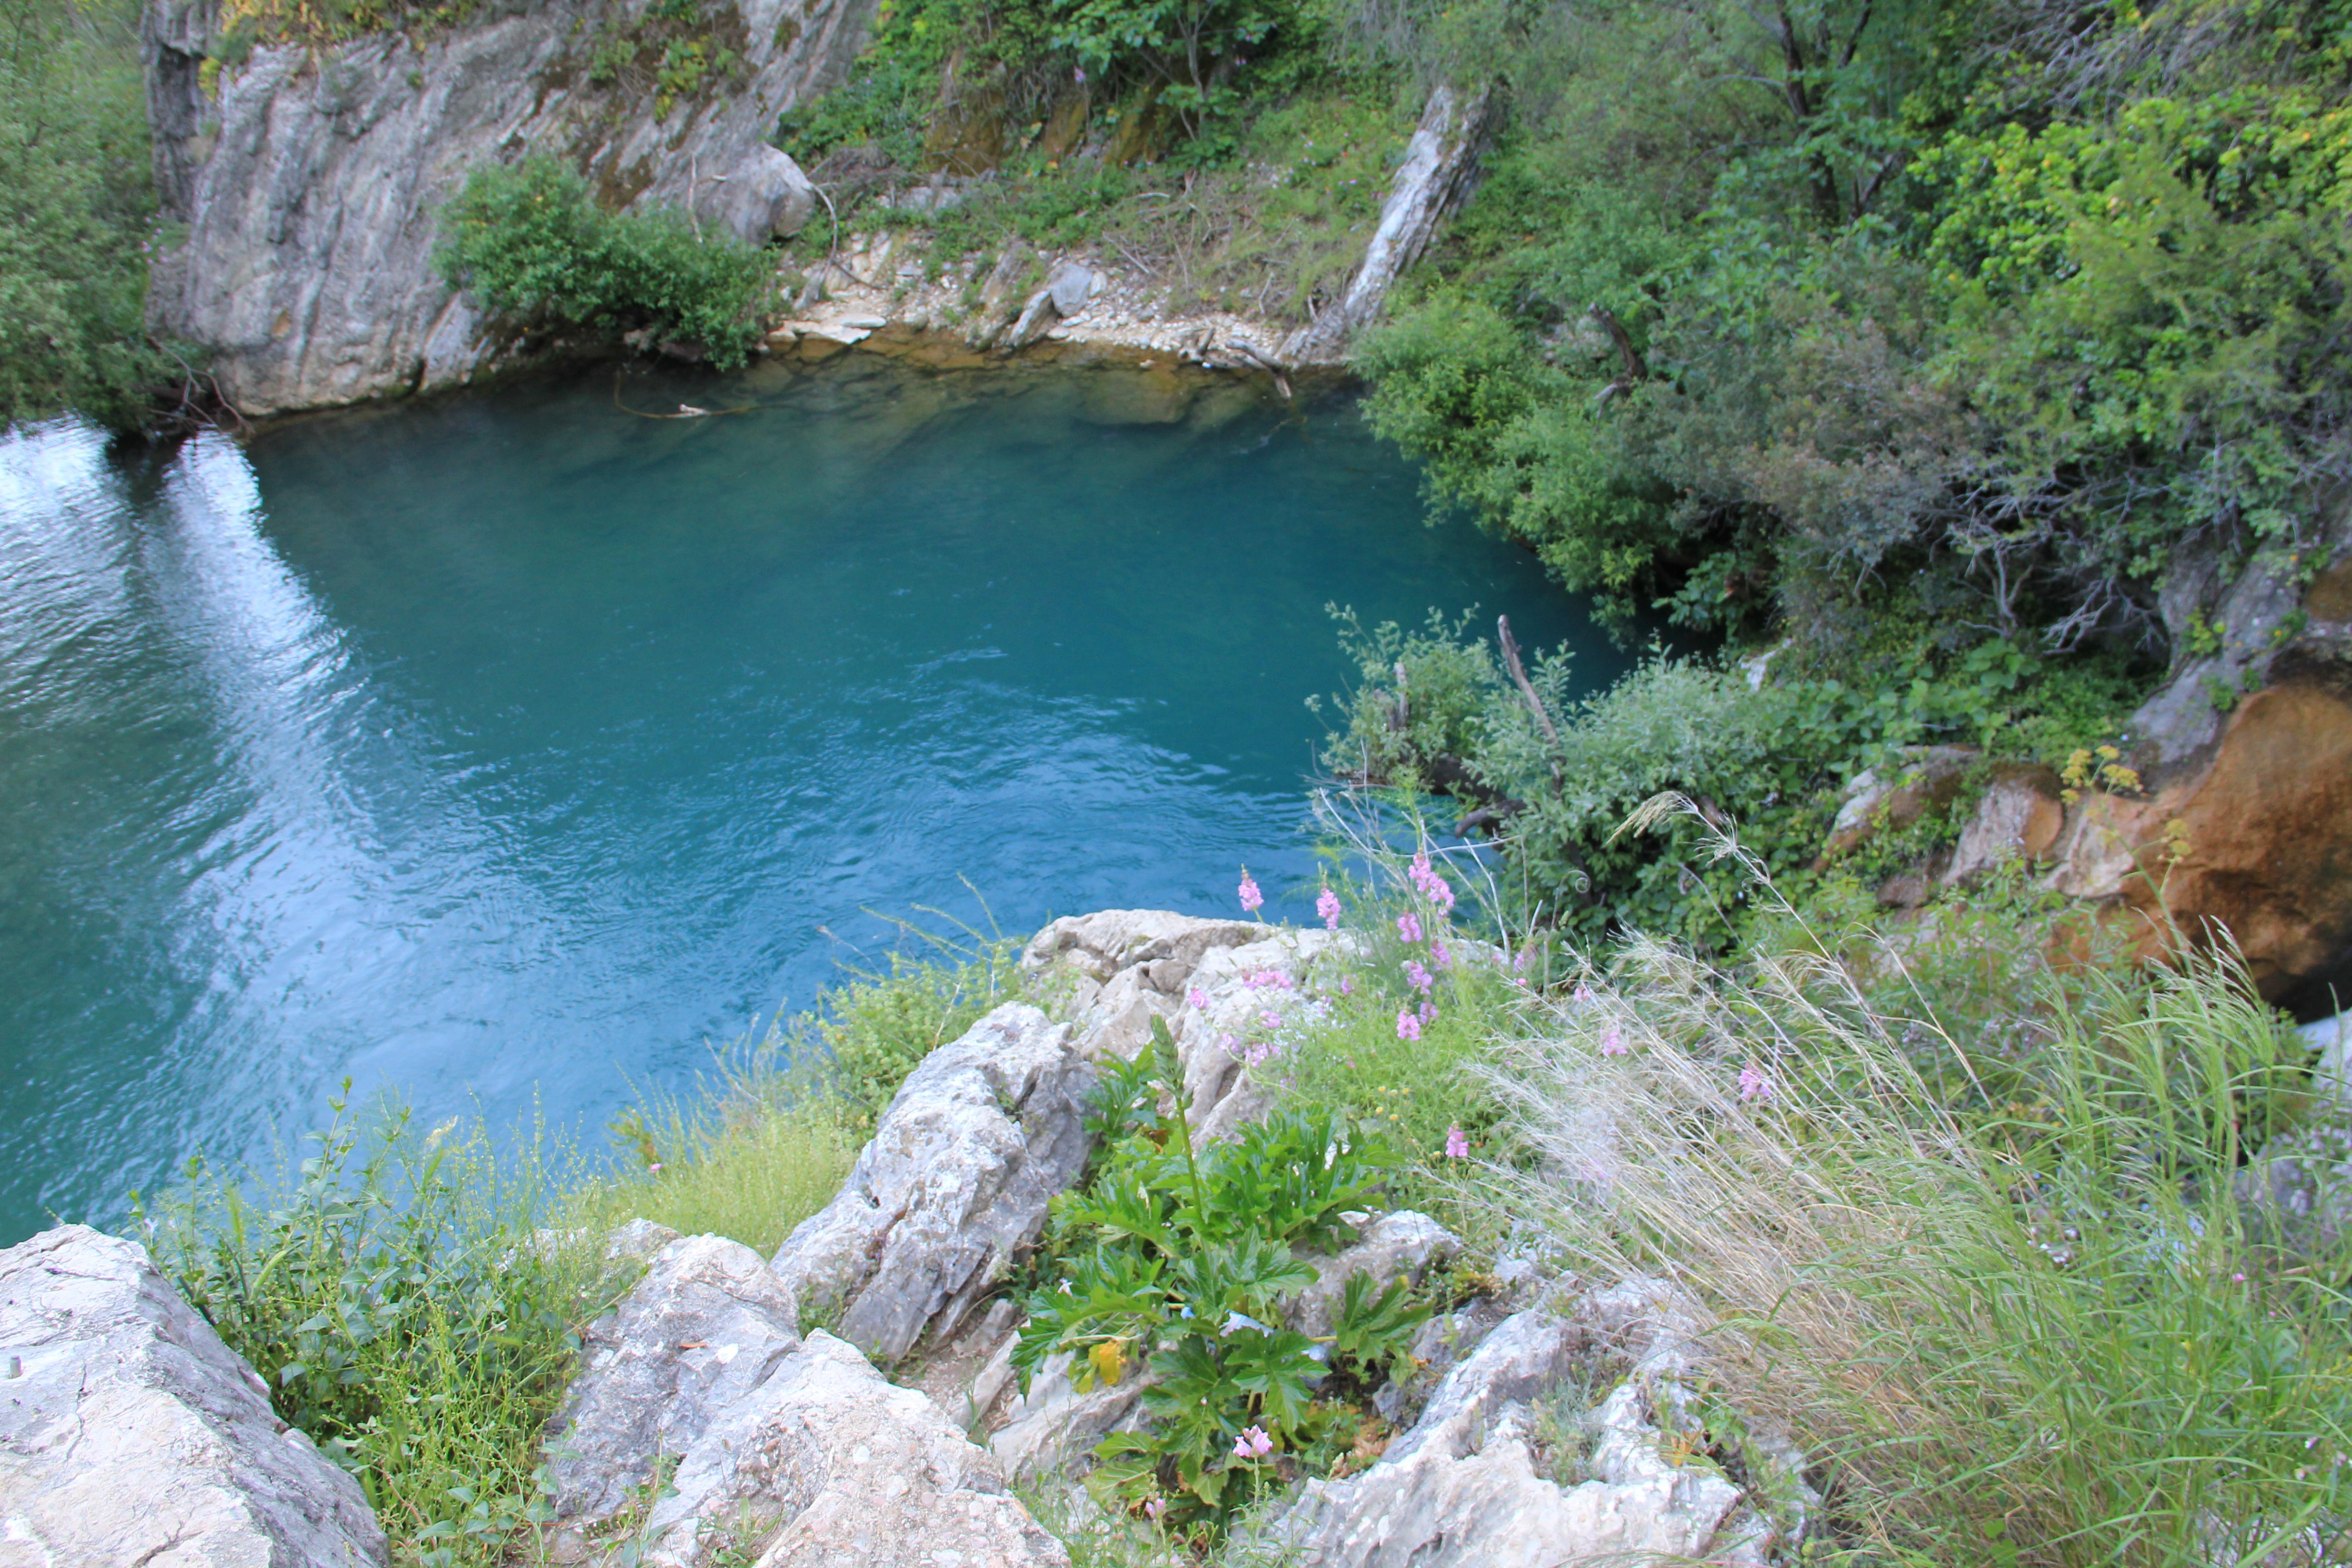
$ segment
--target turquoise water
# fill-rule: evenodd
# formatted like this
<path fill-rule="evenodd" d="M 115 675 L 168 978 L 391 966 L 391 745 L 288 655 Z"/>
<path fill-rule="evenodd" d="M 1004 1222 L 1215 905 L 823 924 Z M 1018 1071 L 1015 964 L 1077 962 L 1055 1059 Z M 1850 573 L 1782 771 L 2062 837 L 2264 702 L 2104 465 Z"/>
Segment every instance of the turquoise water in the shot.
<path fill-rule="evenodd" d="M 1347 676 L 1325 603 L 1417 620 L 1430 606 L 1508 611 L 1524 639 L 1584 648 L 1596 680 L 1618 661 L 1529 559 L 1465 524 L 1424 528 L 1415 473 L 1371 440 L 1345 402 L 1268 404 L 1160 376 L 1098 371 L 920 378 L 863 356 L 715 385 L 634 374 L 616 395 L 638 409 L 751 408 L 734 417 L 657 422 L 616 407 L 609 370 L 271 428 L 243 446 L 208 436 L 169 451 L 120 455 L 69 424 L 0 438 L 0 1243 L 53 1214 L 118 1216 L 127 1189 L 153 1183 L 194 1149 L 245 1156 L 320 1115 L 343 1077 L 394 1089 L 432 1118 L 474 1110 L 593 1127 L 648 1084 L 685 1081 L 714 1043 L 805 1000 L 843 962 L 875 962 L 923 903 L 984 921 L 966 878 L 1008 931 L 1104 905 L 1231 909 L 1244 861 L 1295 917 L 1312 870 L 1303 792 L 1321 727 L 1302 700 Z"/>

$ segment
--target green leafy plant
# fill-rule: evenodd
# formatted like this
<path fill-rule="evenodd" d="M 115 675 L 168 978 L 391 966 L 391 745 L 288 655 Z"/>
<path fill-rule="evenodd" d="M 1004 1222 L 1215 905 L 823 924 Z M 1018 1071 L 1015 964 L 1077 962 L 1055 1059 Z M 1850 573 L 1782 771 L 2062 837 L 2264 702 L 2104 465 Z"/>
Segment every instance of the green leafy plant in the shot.
<path fill-rule="evenodd" d="M 569 1377 L 583 1325 L 627 1279 L 602 1277 L 588 1255 L 533 1231 L 550 1173 L 532 1164 L 510 1165 L 499 1182 L 484 1137 L 448 1126 L 422 1131 L 397 1108 L 363 1119 L 337 1096 L 331 1121 L 287 1186 L 256 1200 L 237 1175 L 193 1162 L 175 1192 L 133 1209 L 160 1265 L 231 1346 L 268 1381 L 276 1411 L 354 1474 L 404 1552 L 437 1566 L 501 1562 L 516 1530 L 552 1520 L 537 1472 L 536 1437 Z"/>
<path fill-rule="evenodd" d="M 584 329 L 605 333 L 645 329 L 654 340 L 697 344 L 723 370 L 741 366 L 757 342 L 778 287 L 765 253 L 727 237 L 699 235 L 682 219 L 667 214 L 615 216 L 598 208 L 583 178 L 551 158 L 532 158 L 512 168 L 478 167 L 443 212 L 437 262 L 449 284 L 467 289 L 488 312 L 533 329 Z"/>
<path fill-rule="evenodd" d="M 1141 1397 L 1150 1426 L 1104 1439 L 1088 1485 L 1100 1499 L 1147 1510 L 1168 1529 L 1214 1531 L 1246 1500 L 1343 1430 L 1351 1441 L 1359 1415 L 1325 1398 L 1322 1389 L 1336 1369 L 1355 1395 L 1369 1394 L 1423 1317 L 1393 1289 L 1369 1298 L 1352 1286 L 1342 1307 L 1345 1366 L 1331 1364 L 1336 1341 L 1320 1343 L 1283 1324 L 1284 1304 L 1318 1277 L 1293 1247 L 1331 1245 L 1343 1237 L 1341 1213 L 1370 1200 L 1391 1157 L 1384 1144 L 1321 1110 L 1294 1108 L 1244 1129 L 1230 1141 L 1197 1148 L 1187 1121 L 1182 1068 L 1165 1022 L 1155 1019 L 1143 1069 L 1112 1070 L 1097 1096 L 1097 1125 L 1125 1131 L 1087 1189 L 1055 1200 L 1052 1228 L 1061 1260 L 1027 1299 L 1028 1317 L 1013 1358 L 1026 1380 L 1050 1354 L 1067 1352 L 1076 1386 L 1116 1384 L 1144 1361 L 1154 1381 Z"/>

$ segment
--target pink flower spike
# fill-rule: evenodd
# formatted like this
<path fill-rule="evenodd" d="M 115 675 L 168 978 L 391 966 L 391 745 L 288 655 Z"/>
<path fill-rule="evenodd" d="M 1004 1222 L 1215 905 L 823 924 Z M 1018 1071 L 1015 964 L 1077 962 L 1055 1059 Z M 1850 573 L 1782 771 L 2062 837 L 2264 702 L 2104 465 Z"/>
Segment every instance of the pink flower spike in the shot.
<path fill-rule="evenodd" d="M 1458 1125 L 1449 1127 L 1446 1136 L 1444 1153 L 1448 1158 L 1461 1159 L 1468 1157 L 1469 1148 L 1465 1136 Z"/>
<path fill-rule="evenodd" d="M 1398 917 L 1396 923 L 1400 932 L 1407 942 L 1419 942 L 1423 938 L 1423 931 L 1417 917 L 1410 911 Z"/>
<path fill-rule="evenodd" d="M 1625 1043 L 1619 1026 L 1612 1022 L 1604 1031 L 1600 1043 L 1601 1053 L 1605 1056 L 1620 1056 L 1627 1054 L 1629 1048 Z"/>
<path fill-rule="evenodd" d="M 1572 1003 L 1579 1006 L 1590 1005 L 1596 998 L 1587 984 L 1580 984 L 1573 994 L 1571 999 Z"/>
<path fill-rule="evenodd" d="M 1338 897 L 1326 886 L 1318 895 L 1316 907 L 1318 913 L 1323 920 L 1328 930 L 1336 931 L 1339 927 L 1341 906 Z"/>
<path fill-rule="evenodd" d="M 1751 1061 L 1743 1067 L 1738 1080 L 1738 1092 L 1741 1100 L 1759 1100 L 1769 1098 L 1774 1089 L 1769 1075 Z"/>
<path fill-rule="evenodd" d="M 1453 961 L 1451 956 L 1442 941 L 1433 939 L 1431 943 L 1432 962 L 1435 967 L 1442 970 L 1450 966 Z"/>
<path fill-rule="evenodd" d="M 1409 984 L 1416 990 L 1426 993 L 1432 989 L 1433 981 L 1430 972 L 1417 961 L 1408 961 L 1404 966 L 1404 973 Z"/>
<path fill-rule="evenodd" d="M 1399 1038 L 1409 1041 L 1416 1041 L 1421 1038 L 1422 1029 L 1421 1022 L 1410 1009 L 1400 1011 L 1397 1016 L 1396 1030 Z"/>
<path fill-rule="evenodd" d="M 1436 1022 L 1437 1013 L 1432 1002 L 1424 1000 L 1420 1005 L 1418 1012 L 1421 1021 L 1426 1024 Z"/>
<path fill-rule="evenodd" d="M 1188 991 L 1186 999 L 1189 1005 L 1199 1011 L 1206 1011 L 1210 1005 L 1210 999 L 1205 992 L 1196 986 Z"/>
<path fill-rule="evenodd" d="M 1352 994 L 1352 977 L 1343 973 L 1339 981 L 1339 991 L 1342 995 L 1348 995 Z"/>
<path fill-rule="evenodd" d="M 1247 912 L 1255 914 L 1262 906 L 1264 900 L 1259 887 L 1244 867 L 1237 891 L 1241 907 Z"/>
<path fill-rule="evenodd" d="M 1143 1506 L 1143 1510 L 1147 1517 L 1156 1522 L 1164 1511 L 1167 1505 L 1164 1500 L 1155 1497 L 1146 1501 Z"/>
<path fill-rule="evenodd" d="M 1236 1452 L 1244 1458 L 1261 1458 L 1270 1452 L 1273 1446 L 1271 1437 L 1261 1426 L 1254 1426 L 1244 1430 L 1237 1443 Z"/>
<path fill-rule="evenodd" d="M 2243 1283 L 2247 1278 L 2243 1272 L 2234 1272 L 2231 1276 L 2232 1282 L 2239 1283 Z"/>

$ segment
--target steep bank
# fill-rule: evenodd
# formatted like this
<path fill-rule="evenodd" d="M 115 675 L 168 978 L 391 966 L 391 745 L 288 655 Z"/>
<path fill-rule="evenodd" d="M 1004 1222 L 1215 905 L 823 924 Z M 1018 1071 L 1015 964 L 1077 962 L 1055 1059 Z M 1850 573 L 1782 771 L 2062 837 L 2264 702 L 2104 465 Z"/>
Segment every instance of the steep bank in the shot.
<path fill-rule="evenodd" d="M 757 0 L 699 10 L 655 0 L 526 0 L 446 32 L 373 34 L 328 47 L 266 45 L 237 64 L 216 0 L 153 0 L 142 25 L 156 181 L 165 219 L 186 227 L 184 239 L 156 258 L 149 306 L 153 331 L 207 349 L 223 395 L 251 415 L 454 384 L 517 347 L 443 282 L 433 263 L 436 212 L 474 165 L 551 153 L 584 170 L 608 205 L 636 210 L 668 207 L 755 243 L 804 225 L 816 200 L 798 165 L 764 141 L 778 114 L 839 75 L 865 36 L 869 0 Z"/>

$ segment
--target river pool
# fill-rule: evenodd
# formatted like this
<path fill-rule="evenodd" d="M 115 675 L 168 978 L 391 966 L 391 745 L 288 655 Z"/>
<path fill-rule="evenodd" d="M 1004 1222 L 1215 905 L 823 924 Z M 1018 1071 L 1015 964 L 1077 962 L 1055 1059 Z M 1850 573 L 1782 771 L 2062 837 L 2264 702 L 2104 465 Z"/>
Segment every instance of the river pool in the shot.
<path fill-rule="evenodd" d="M 641 1087 L 684 1083 L 726 1040 L 892 944 L 891 915 L 1030 930 L 1054 914 L 1118 905 L 1229 912 L 1244 862 L 1274 896 L 1267 914 L 1306 915 L 1314 865 L 1304 798 L 1322 724 L 1303 704 L 1347 678 L 1326 602 L 1415 621 L 1433 606 L 1509 613 L 1524 642 L 1575 644 L 1596 683 L 1622 661 L 1527 555 L 1456 521 L 1425 527 L 1416 472 L 1369 436 L 1341 395 L 1286 404 L 1135 369 L 922 375 L 859 353 L 814 372 L 769 367 L 730 381 L 605 368 L 276 426 L 241 445 L 217 435 L 130 453 L 68 422 L 0 437 L 0 1244 L 61 1216 L 107 1221 L 194 1149 L 245 1157 L 315 1121 L 339 1081 L 400 1093 L 433 1120 L 474 1109 L 503 1122 L 530 1110 L 589 1136 Z M 654 420 L 682 402 L 741 414 Z"/>

